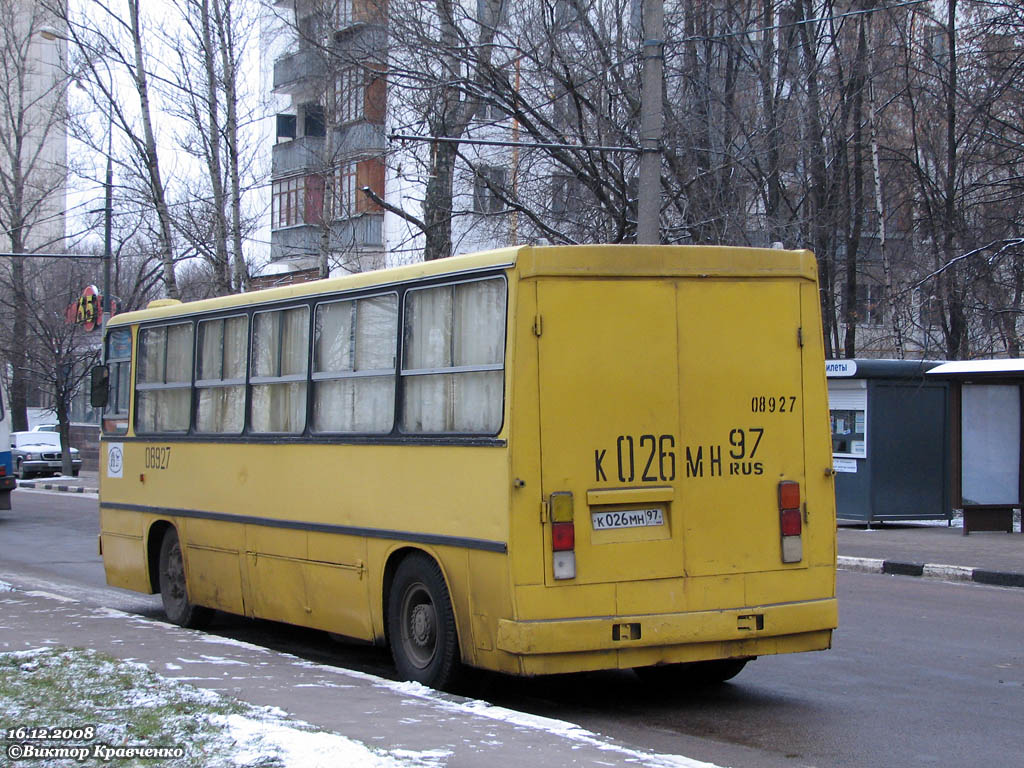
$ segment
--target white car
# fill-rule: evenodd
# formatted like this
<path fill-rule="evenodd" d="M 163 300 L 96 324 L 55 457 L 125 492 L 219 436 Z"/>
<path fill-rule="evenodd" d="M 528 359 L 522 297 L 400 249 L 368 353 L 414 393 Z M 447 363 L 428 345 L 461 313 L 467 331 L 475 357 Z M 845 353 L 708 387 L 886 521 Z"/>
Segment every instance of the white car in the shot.
<path fill-rule="evenodd" d="M 12 458 L 15 473 L 22 479 L 38 474 L 61 474 L 63 467 L 59 433 L 43 431 L 20 431 L 11 433 L 11 442 Z M 70 447 L 72 463 L 72 475 L 78 476 L 82 463 L 78 450 Z"/>

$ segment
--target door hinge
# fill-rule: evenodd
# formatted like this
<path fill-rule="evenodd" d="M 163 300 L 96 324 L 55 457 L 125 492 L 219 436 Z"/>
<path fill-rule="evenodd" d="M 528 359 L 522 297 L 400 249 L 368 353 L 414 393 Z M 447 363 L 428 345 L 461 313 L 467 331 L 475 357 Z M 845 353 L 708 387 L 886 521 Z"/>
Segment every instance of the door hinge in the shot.
<path fill-rule="evenodd" d="M 536 314 L 534 320 L 533 327 L 532 329 L 535 336 L 540 337 L 542 334 L 542 317 L 540 314 Z"/>
<path fill-rule="evenodd" d="M 803 331 L 802 327 L 798 327 L 797 332 L 797 336 L 798 346 L 802 347 L 804 346 Z"/>

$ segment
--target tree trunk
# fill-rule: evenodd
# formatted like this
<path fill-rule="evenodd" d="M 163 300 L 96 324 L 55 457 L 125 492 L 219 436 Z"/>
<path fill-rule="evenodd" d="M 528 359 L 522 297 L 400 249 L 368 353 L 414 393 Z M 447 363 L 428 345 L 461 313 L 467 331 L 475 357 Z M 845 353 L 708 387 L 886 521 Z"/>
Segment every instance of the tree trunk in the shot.
<path fill-rule="evenodd" d="M 228 249 L 228 228 L 226 216 L 227 203 L 224 185 L 224 169 L 221 153 L 222 140 L 221 135 L 218 84 L 219 79 L 215 64 L 216 55 L 210 10 L 210 0 L 200 0 L 201 41 L 206 90 L 207 144 L 207 164 L 213 195 L 214 241 L 213 267 L 216 293 L 220 295 L 231 294 L 231 274 Z"/>
<path fill-rule="evenodd" d="M 826 216 L 828 204 L 826 153 L 821 115 L 821 103 L 817 67 L 817 55 L 811 37 L 811 0 L 799 0 L 797 4 L 800 40 L 803 51 L 802 61 L 808 97 L 807 119 L 809 124 L 811 200 L 808 213 L 811 242 L 819 263 L 824 340 L 826 357 L 834 356 L 835 316 L 835 304 L 833 290 L 832 258 L 829 249 Z"/>
<path fill-rule="evenodd" d="M 452 142 L 435 142 L 433 149 L 432 175 L 426 187 L 424 201 L 424 222 L 426 226 L 425 239 L 424 260 L 433 260 L 450 256 L 452 251 L 452 192 L 457 146 Z"/>
<path fill-rule="evenodd" d="M 144 64 L 143 48 L 139 14 L 139 0 L 128 0 L 131 33 L 133 41 L 135 68 L 135 83 L 140 102 L 140 116 L 144 131 L 144 159 L 150 183 L 150 191 L 159 221 L 159 235 L 165 292 L 169 298 L 176 299 L 180 297 L 175 276 L 172 225 L 159 163 L 155 135 L 153 130 L 147 73 Z"/>

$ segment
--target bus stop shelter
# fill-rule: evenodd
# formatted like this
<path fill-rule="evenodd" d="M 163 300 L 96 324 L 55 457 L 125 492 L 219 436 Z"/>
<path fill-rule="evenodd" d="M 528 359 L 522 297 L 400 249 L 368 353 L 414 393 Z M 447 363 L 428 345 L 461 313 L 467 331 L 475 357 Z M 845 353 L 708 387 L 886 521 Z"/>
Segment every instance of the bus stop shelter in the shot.
<path fill-rule="evenodd" d="M 1013 511 L 1021 508 L 1024 497 L 1024 472 L 1021 447 L 1024 388 L 1024 359 L 1003 359 L 999 360 L 952 361 L 933 368 L 927 373 L 928 379 L 952 381 L 953 420 L 952 445 L 957 471 L 953 471 L 953 498 L 964 513 L 964 535 L 974 531 L 1013 531 Z"/>
<path fill-rule="evenodd" d="M 940 364 L 932 361 L 847 359 L 826 361 L 835 479 L 837 518 L 843 522 L 874 523 L 920 520 L 950 520 L 952 515 L 949 492 L 950 456 L 949 424 L 950 416 L 950 382 L 925 378 L 925 372 Z"/>

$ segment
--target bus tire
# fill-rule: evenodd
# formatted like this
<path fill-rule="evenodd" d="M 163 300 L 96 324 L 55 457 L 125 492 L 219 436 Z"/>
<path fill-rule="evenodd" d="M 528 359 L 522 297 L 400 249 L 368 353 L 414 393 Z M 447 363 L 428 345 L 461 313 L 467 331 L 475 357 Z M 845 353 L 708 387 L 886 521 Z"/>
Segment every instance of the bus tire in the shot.
<path fill-rule="evenodd" d="M 645 684 L 664 689 L 670 688 L 682 690 L 719 685 L 733 678 L 741 672 L 751 658 L 741 658 L 739 659 L 725 659 L 686 663 L 671 664 L 634 668 L 634 672 Z"/>
<path fill-rule="evenodd" d="M 186 577 L 179 538 L 174 528 L 169 528 L 164 535 L 161 544 L 159 560 L 159 584 L 162 603 L 167 618 L 173 623 L 186 628 L 200 628 L 208 624 L 214 612 L 210 609 L 192 604 L 188 599 Z"/>
<path fill-rule="evenodd" d="M 390 650 L 398 673 L 402 679 L 415 681 L 440 690 L 452 683 L 460 663 L 457 632 L 451 600 L 440 568 L 433 559 L 422 553 L 413 553 L 405 558 L 398 567 L 389 593 L 387 623 Z"/>

